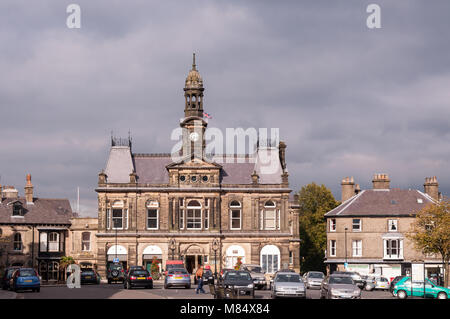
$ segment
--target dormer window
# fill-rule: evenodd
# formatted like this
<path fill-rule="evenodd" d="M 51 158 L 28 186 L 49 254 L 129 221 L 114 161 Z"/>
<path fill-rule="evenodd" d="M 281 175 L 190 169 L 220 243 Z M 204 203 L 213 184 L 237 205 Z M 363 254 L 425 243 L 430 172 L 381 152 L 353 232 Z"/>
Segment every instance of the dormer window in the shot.
<path fill-rule="evenodd" d="M 21 204 L 22 203 L 17 202 L 13 204 L 13 211 L 12 216 L 23 216 L 22 212 L 23 208 Z"/>

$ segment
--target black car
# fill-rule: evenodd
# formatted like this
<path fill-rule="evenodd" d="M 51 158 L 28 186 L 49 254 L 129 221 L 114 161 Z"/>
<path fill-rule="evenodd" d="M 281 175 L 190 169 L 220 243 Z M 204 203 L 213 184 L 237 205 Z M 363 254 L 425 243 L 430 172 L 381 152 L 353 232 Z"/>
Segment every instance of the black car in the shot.
<path fill-rule="evenodd" d="M 145 270 L 143 266 L 130 266 L 127 270 L 127 275 L 130 271 L 139 270 Z"/>
<path fill-rule="evenodd" d="M 108 284 L 111 284 L 113 282 L 120 282 L 124 283 L 125 281 L 125 276 L 124 269 L 122 265 L 123 264 L 111 264 L 108 269 L 107 274 L 107 278 Z"/>
<path fill-rule="evenodd" d="M 214 276 L 213 272 L 209 269 L 205 269 L 203 272 L 203 277 L 202 275 L 203 280 L 203 283 L 206 285 L 210 284 L 214 284 Z M 198 284 L 198 281 L 196 277 L 194 275 L 194 284 Z"/>
<path fill-rule="evenodd" d="M 138 269 L 132 270 L 134 269 L 130 269 L 126 278 L 124 282 L 124 289 L 130 289 L 134 287 L 141 287 L 153 289 L 153 280 L 148 271 L 146 270 Z"/>
<path fill-rule="evenodd" d="M 227 289 L 227 288 L 232 290 L 232 295 L 234 292 L 234 297 L 239 298 L 254 298 L 254 287 L 253 280 L 249 272 L 247 271 L 234 270 L 230 270 L 225 273 L 222 281 L 222 285 Z M 232 298 L 233 296 L 226 292 L 224 298 Z"/>
<path fill-rule="evenodd" d="M 83 284 L 93 283 L 94 284 L 99 284 L 99 280 L 98 275 L 93 269 L 87 268 L 83 268 L 85 269 L 81 269 L 80 279 L 80 283 Z"/>
<path fill-rule="evenodd" d="M 401 280 L 404 276 L 396 276 L 391 282 L 390 284 L 389 291 L 392 293 L 394 289 L 395 284 Z"/>
<path fill-rule="evenodd" d="M 14 266 L 6 268 L 4 274 L 2 278 L 2 289 L 5 290 L 9 290 L 10 288 L 10 281 L 11 277 L 15 270 L 20 269 L 20 267 L 18 266 Z"/>

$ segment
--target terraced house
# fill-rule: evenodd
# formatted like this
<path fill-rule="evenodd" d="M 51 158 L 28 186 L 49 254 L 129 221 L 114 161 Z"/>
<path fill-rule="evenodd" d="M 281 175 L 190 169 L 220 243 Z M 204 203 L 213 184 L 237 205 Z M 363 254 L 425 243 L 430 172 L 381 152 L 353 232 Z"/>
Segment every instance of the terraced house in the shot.
<path fill-rule="evenodd" d="M 54 199 L 34 197 L 34 187 L 31 182 L 31 175 L 27 174 L 27 181 L 24 191 L 25 197 L 20 197 L 17 189 L 12 186 L 0 187 L 0 268 L 11 266 L 33 267 L 38 270 L 44 282 L 63 280 L 66 276 L 59 266 L 60 260 L 69 250 L 68 244 L 70 221 L 75 216 L 67 199 Z"/>
<path fill-rule="evenodd" d="M 108 264 L 117 258 L 125 265 L 142 265 L 149 267 L 154 257 L 164 264 L 169 259 L 182 259 L 190 273 L 200 264 L 210 264 L 212 268 L 233 267 L 239 258 L 245 263 L 261 264 L 266 272 L 272 273 L 281 267 L 299 270 L 298 212 L 289 199 L 290 192 L 285 159 L 286 146 L 282 141 L 277 145 L 259 145 L 255 154 L 235 155 L 210 155 L 205 152 L 205 133 L 208 123 L 204 118 L 203 81 L 196 67 L 195 60 L 186 79 L 184 90 L 184 118 L 179 122 L 183 132 L 179 159 L 174 159 L 172 154 L 141 154 L 133 152 L 131 140 L 113 138 L 106 166 L 99 175 L 97 191 L 98 195 L 98 217 L 97 254 L 99 271 L 104 274 Z M 262 158 L 270 158 L 273 169 L 267 173 L 262 166 Z"/>
<path fill-rule="evenodd" d="M 425 178 L 424 192 L 416 189 L 394 189 L 390 187 L 390 180 L 388 174 L 375 174 L 372 181 L 373 189 L 361 190 L 352 177 L 344 178 L 341 183 L 342 189 L 342 204 L 324 215 L 327 221 L 327 242 L 326 261 L 328 272 L 344 269 L 346 264 L 348 270 L 356 271 L 362 274 L 378 273 L 389 279 L 396 276 L 411 274 L 411 263 L 420 260 L 425 262 L 426 275 L 443 273 L 440 256 L 424 255 L 415 249 L 413 243 L 405 236 L 410 230 L 410 226 L 415 218 L 415 214 L 428 204 L 440 200 L 440 195 L 436 177 Z"/>

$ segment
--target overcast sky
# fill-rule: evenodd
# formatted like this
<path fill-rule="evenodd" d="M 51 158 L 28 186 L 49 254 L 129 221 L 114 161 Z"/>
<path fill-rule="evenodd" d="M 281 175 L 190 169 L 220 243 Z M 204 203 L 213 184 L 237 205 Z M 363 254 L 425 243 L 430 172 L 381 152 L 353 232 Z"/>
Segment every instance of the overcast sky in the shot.
<path fill-rule="evenodd" d="M 2 185 L 15 185 L 22 196 L 26 173 L 31 173 L 36 195 L 42 197 L 69 198 L 75 210 L 76 190 L 80 186 L 82 215 L 96 216 L 97 203 L 95 189 L 99 173 L 106 163 L 111 135 L 126 137 L 131 129 L 134 153 L 170 152 L 175 142 L 170 140 L 171 131 L 178 126 L 184 107 L 183 86 L 192 62 L 192 52 L 196 52 L 198 68 L 204 80 L 204 109 L 214 118 L 209 121 L 209 127 L 280 128 L 280 138 L 287 143 L 287 162 L 291 187 L 295 190 L 313 181 L 330 187 L 336 198 L 340 200 L 340 179 L 352 175 L 363 189 L 371 187 L 373 173 L 389 173 L 392 187 L 423 189 L 424 177 L 437 175 L 441 193 L 450 194 L 450 1 L 363 1 L 359 0 L 323 1 L 181 1 L 45 0 L 35 1 L 3 0 L 0 4 L 0 93 L 1 117 L 0 172 Z M 81 29 L 69 29 L 66 25 L 66 6 L 75 2 L 81 6 Z M 381 29 L 368 29 L 366 8 L 371 2 L 381 5 Z"/>

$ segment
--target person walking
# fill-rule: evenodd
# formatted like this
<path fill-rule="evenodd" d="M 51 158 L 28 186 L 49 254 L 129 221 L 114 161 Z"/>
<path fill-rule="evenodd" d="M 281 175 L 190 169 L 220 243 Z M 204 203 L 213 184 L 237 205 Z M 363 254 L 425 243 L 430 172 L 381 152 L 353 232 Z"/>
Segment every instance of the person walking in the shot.
<path fill-rule="evenodd" d="M 199 294 L 199 290 L 201 293 L 205 293 L 204 289 L 203 288 L 203 267 L 204 266 L 200 265 L 195 274 L 195 276 L 196 280 L 197 278 L 198 286 L 196 290 L 196 294 Z"/>

